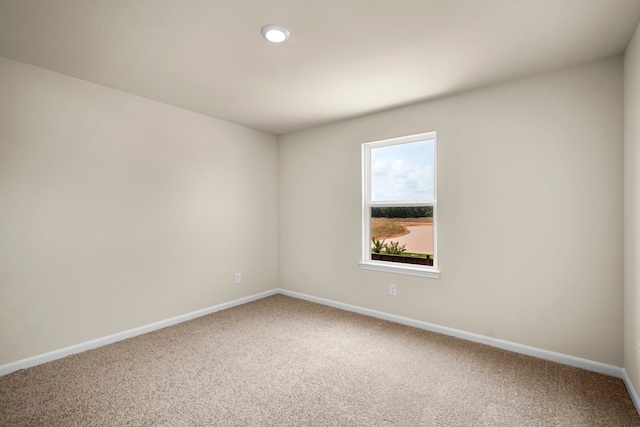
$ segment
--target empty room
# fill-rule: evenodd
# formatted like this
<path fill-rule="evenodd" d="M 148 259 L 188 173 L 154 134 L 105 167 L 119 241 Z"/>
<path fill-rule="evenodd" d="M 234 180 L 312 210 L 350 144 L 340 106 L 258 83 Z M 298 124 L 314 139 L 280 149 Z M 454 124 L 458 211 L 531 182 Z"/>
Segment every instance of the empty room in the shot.
<path fill-rule="evenodd" d="M 333 426 L 640 426 L 640 0 L 0 0 L 0 426 L 224 425 Z"/>

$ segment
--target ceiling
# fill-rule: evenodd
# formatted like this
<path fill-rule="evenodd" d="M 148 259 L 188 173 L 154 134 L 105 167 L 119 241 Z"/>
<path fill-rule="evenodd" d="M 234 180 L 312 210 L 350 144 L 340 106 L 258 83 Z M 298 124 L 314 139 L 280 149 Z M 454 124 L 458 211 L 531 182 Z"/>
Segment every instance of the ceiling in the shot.
<path fill-rule="evenodd" d="M 128 0 L 0 0 L 0 55 L 23 62 L 190 110 L 278 135 L 308 127 L 451 94 L 547 70 L 588 62 L 623 52 L 640 19 L 640 0 Z M 287 42 L 275 45 L 264 40 L 259 32 L 266 23 L 286 26 L 292 34 Z"/>

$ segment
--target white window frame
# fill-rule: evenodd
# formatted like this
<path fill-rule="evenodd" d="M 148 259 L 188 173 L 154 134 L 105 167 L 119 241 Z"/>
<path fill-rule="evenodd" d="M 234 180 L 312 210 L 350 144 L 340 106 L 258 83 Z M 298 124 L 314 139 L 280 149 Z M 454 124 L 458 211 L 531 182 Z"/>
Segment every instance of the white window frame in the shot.
<path fill-rule="evenodd" d="M 438 267 L 437 234 L 437 143 L 436 131 L 365 143 L 362 145 L 362 259 L 359 264 L 362 269 L 372 270 L 434 278 L 439 278 L 440 272 Z M 408 202 L 371 202 L 371 150 L 375 148 L 423 141 L 434 139 L 434 199 Z M 384 207 L 385 206 L 433 206 L 433 247 L 434 251 L 433 258 L 433 266 L 427 266 L 375 260 L 371 260 L 371 207 Z"/>

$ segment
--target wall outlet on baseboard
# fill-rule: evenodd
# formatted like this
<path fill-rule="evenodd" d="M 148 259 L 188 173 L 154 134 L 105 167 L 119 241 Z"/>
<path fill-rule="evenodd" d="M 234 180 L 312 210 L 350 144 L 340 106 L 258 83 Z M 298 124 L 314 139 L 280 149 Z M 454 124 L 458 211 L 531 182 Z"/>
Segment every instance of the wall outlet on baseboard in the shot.
<path fill-rule="evenodd" d="M 235 282 L 236 284 L 241 283 L 241 273 L 235 273 Z"/>
<path fill-rule="evenodd" d="M 397 294 L 396 284 L 389 284 L 389 295 L 394 296 L 398 295 Z"/>

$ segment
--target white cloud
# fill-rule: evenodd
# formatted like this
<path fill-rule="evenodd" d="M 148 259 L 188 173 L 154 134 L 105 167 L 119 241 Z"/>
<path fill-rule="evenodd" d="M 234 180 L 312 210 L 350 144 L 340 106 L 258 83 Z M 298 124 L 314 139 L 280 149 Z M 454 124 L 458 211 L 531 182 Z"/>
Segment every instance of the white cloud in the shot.
<path fill-rule="evenodd" d="M 422 165 L 405 161 L 400 159 L 393 160 L 377 158 L 372 164 L 372 188 L 373 192 L 372 197 L 375 200 L 421 200 L 433 198 L 434 192 L 434 169 L 433 165 Z"/>
<path fill-rule="evenodd" d="M 411 143 L 387 146 L 376 148 L 371 151 L 371 168 L 372 200 L 377 201 L 387 200 L 402 201 L 428 200 L 434 198 L 434 146 L 432 140 Z"/>

